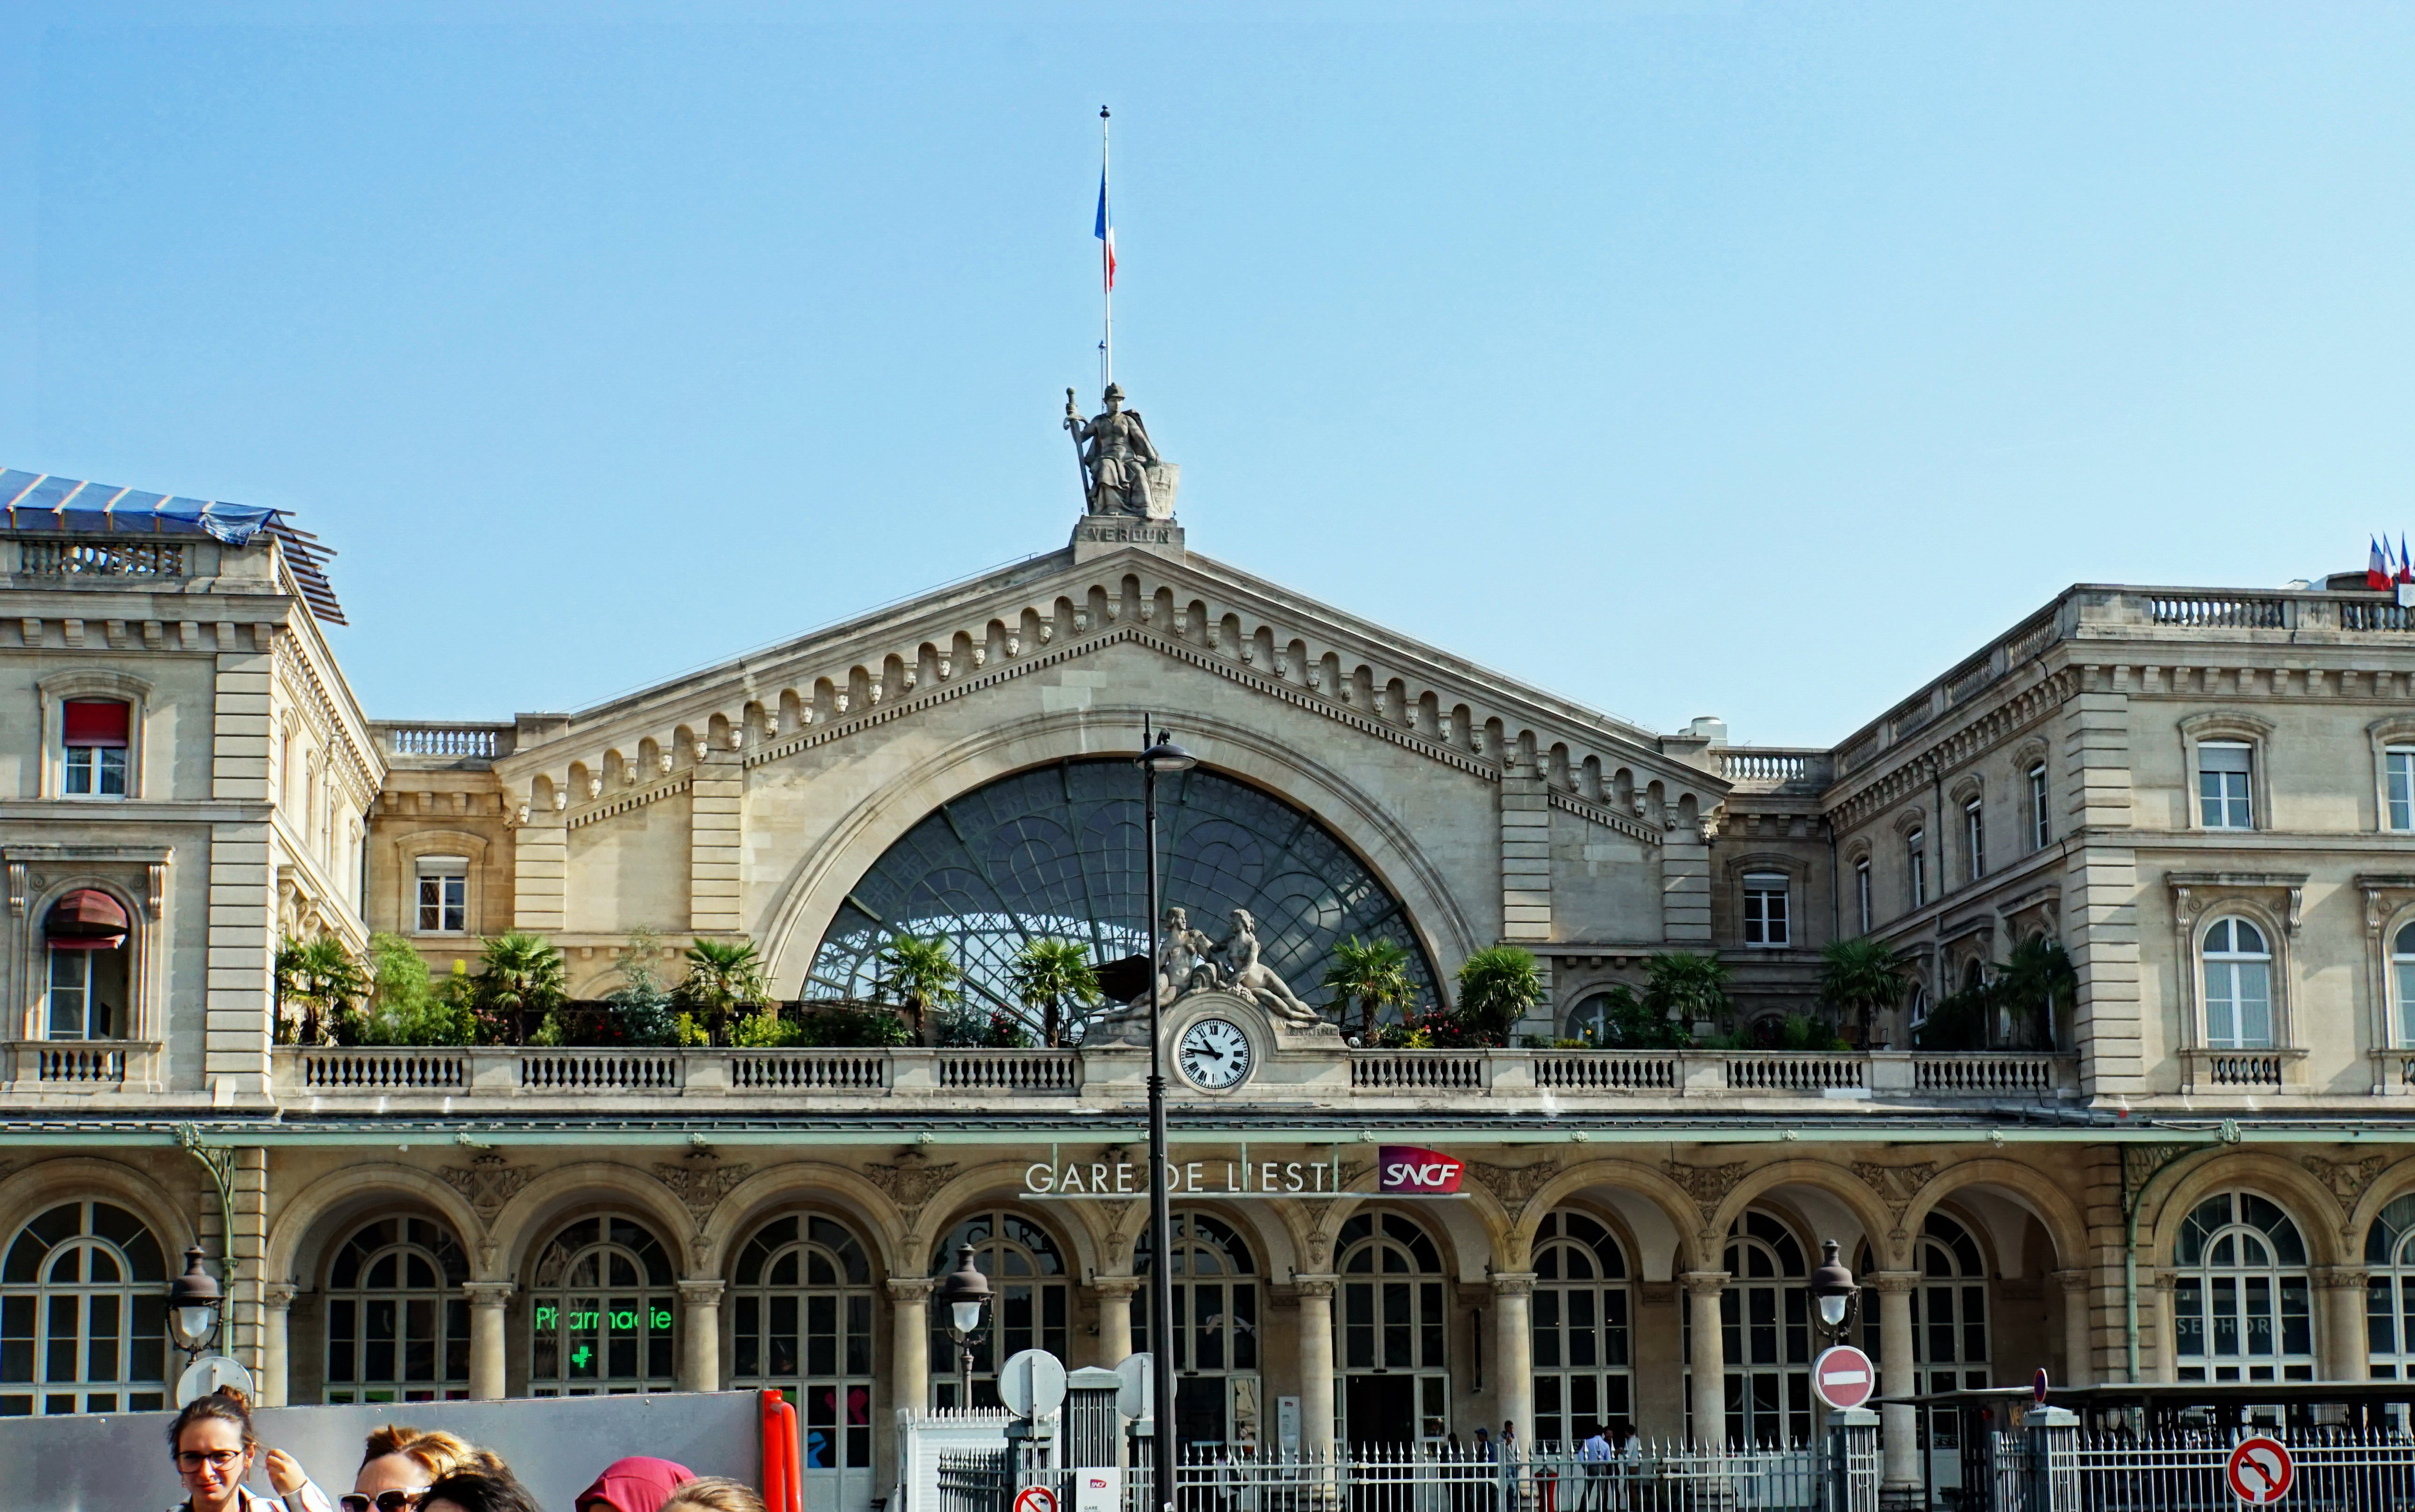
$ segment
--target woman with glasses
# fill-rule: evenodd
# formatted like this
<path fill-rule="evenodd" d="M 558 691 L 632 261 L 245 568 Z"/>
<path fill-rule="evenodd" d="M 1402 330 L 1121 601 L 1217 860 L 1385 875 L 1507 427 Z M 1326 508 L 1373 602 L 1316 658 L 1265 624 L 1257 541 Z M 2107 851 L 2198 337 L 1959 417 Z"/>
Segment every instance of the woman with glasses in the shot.
<path fill-rule="evenodd" d="M 188 1495 L 178 1512 L 280 1512 L 279 1503 L 255 1494 L 243 1485 L 261 1455 L 244 1394 L 231 1387 L 221 1387 L 188 1403 L 172 1423 L 168 1435 L 172 1459 Z M 282 1450 L 268 1449 L 264 1465 L 282 1503 L 282 1512 L 328 1512 L 327 1503 L 297 1462 Z"/>
<path fill-rule="evenodd" d="M 500 1458 L 443 1430 L 425 1430 L 403 1425 L 384 1425 L 368 1434 L 352 1492 L 341 1498 L 342 1512 L 414 1512 L 430 1485 L 450 1475 L 468 1471 L 508 1479 L 509 1472 Z"/>

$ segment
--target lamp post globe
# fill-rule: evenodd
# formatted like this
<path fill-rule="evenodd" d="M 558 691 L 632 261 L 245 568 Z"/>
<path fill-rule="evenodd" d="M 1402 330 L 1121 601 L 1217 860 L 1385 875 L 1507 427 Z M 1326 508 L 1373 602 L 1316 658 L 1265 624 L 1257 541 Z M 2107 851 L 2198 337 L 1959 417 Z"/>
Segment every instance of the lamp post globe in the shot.
<path fill-rule="evenodd" d="M 960 1410 L 972 1407 L 972 1373 L 975 1347 L 984 1338 L 983 1316 L 993 1298 L 991 1283 L 976 1264 L 974 1247 L 968 1243 L 958 1246 L 957 1269 L 945 1278 L 939 1289 L 939 1299 L 947 1310 L 950 1338 L 958 1345 L 960 1365 Z"/>
<path fill-rule="evenodd" d="M 167 1299 L 171 1332 L 189 1358 L 197 1356 L 210 1342 L 218 1328 L 223 1299 L 219 1285 L 205 1266 L 203 1250 L 197 1246 L 186 1250 L 187 1270 L 170 1284 Z"/>
<path fill-rule="evenodd" d="M 1831 1239 L 1822 1241 L 1823 1264 L 1810 1276 L 1808 1288 L 1817 1309 L 1821 1322 L 1832 1339 L 1840 1339 L 1850 1331 L 1850 1320 L 1860 1290 L 1852 1270 L 1839 1260 L 1839 1243 Z"/>

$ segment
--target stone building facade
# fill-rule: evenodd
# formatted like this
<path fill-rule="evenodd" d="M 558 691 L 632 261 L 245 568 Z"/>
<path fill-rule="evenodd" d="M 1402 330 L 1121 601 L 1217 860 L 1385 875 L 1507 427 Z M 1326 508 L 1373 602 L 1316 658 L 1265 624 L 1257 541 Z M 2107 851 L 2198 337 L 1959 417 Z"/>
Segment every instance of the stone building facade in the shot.
<path fill-rule="evenodd" d="M 609 990 L 634 931 L 669 959 L 694 939 L 753 940 L 786 999 L 861 991 L 870 944 L 899 927 L 948 933 L 979 988 L 995 991 L 1000 944 L 1046 924 L 1117 954 L 1135 941 L 1132 756 L 1152 717 L 1202 760 L 1174 789 L 1167 897 L 1313 1002 L 1326 951 L 1350 934 L 1397 938 L 1430 988 L 1498 942 L 1534 951 L 1549 986 L 1518 1047 L 1475 1052 L 1361 1050 L 1258 988 L 1189 991 L 1169 1014 L 1172 1040 L 1212 1019 L 1246 1047 L 1239 1073 L 1177 1080 L 1183 1435 L 1291 1443 L 1444 1437 L 1510 1420 L 1533 1442 L 1620 1417 L 1653 1434 L 1792 1439 L 1810 1428 L 1804 1280 L 1831 1238 L 1866 1284 L 1864 1327 L 1887 1391 L 2057 1378 L 2352 1378 L 2415 1368 L 2414 1161 L 2415 618 L 2382 592 L 2075 587 L 1832 750 L 1732 747 L 1716 720 L 1663 734 L 1624 724 L 1190 551 L 1172 518 L 1085 515 L 1069 546 L 591 710 L 459 724 L 367 721 L 325 647 L 323 554 L 279 517 L 243 530 L 176 501 L 0 473 L 0 836 L 8 868 L 9 1073 L 0 1097 L 0 1413 L 121 1410 L 160 1395 L 157 1268 L 189 1244 L 226 1259 L 233 1299 L 226 1345 L 291 1401 L 772 1385 L 796 1391 L 831 1505 L 863 1505 L 887 1490 L 892 1411 L 960 1399 L 929 1295 L 966 1242 L 1004 1290 L 995 1342 L 1107 1364 L 1149 1342 L 1136 1175 L 1146 1050 L 1126 1026 L 1069 1050 L 345 1049 L 277 1043 L 270 958 L 286 935 L 402 933 L 442 972 L 507 929 L 557 942 L 581 998 Z M 1823 944 L 1865 934 L 1912 958 L 1904 999 L 1849 1051 L 1554 1049 L 1662 952 L 1718 951 L 1746 1023 L 1810 1010 Z M 2075 1012 L 1988 1052 L 1912 1050 L 1912 1021 L 2039 935 L 2064 945 L 2080 977 Z M 1431 1146 L 1466 1162 L 1463 1195 L 1418 1201 L 1376 1190 L 1385 1145 Z M 1921 1473 L 1908 1415 L 1889 1410 L 1886 1472 L 1902 1488 Z M 118 791 L 68 790 L 113 760 Z"/>

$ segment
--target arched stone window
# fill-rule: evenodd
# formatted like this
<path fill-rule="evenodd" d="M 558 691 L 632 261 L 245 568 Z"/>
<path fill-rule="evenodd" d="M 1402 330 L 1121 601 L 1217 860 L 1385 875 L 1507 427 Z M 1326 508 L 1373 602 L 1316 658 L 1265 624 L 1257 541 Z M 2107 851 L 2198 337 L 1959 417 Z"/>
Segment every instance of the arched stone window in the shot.
<path fill-rule="evenodd" d="M 2274 1203 L 2255 1194 L 2231 1191 L 2205 1199 L 2183 1220 L 2175 1245 L 2172 1308 L 2178 1381 L 2314 1380 L 2307 1251 L 2297 1225 Z"/>
<path fill-rule="evenodd" d="M 2393 935 L 2391 954 L 2391 989 L 2394 1001 L 2393 1024 L 2396 1033 L 2396 1043 L 2399 1048 L 2415 1047 L 2415 921 L 2399 928 Z"/>
<path fill-rule="evenodd" d="M 1633 1418 L 1630 1382 L 1630 1302 L 1628 1264 L 1617 1239 L 1602 1223 L 1582 1212 L 1564 1210 L 1546 1216 L 1537 1234 L 1534 1248 L 1535 1286 L 1531 1305 L 1534 1421 L 1533 1437 L 1538 1446 L 1557 1443 L 1573 1448 L 1595 1430 Z"/>
<path fill-rule="evenodd" d="M 1343 1377 L 1343 1437 L 1350 1444 L 1401 1444 L 1442 1439 L 1448 1431 L 1448 1284 L 1440 1250 L 1422 1227 L 1402 1214 L 1361 1212 L 1345 1220 L 1338 1235 L 1340 1364 Z"/>
<path fill-rule="evenodd" d="M 2265 1049 L 2273 1045 L 2272 949 L 2258 926 L 2242 917 L 2229 916 L 2214 919 L 2200 936 L 2206 1045 L 2213 1049 Z"/>
<path fill-rule="evenodd" d="M 1804 1247 L 1789 1228 L 1774 1216 L 1755 1209 L 1738 1218 L 1728 1235 L 1721 1266 L 1732 1278 L 1721 1293 L 1722 1340 L 1727 1400 L 1725 1430 L 1729 1445 L 1736 1447 L 1785 1446 L 1808 1442 L 1812 1429 L 1808 1367 L 1813 1353 Z M 1686 1346 L 1689 1362 L 1695 1347 L 1688 1309 Z"/>
<path fill-rule="evenodd" d="M 419 1218 L 387 1217 L 361 1226 L 336 1250 L 329 1266 L 325 1290 L 326 1344 L 325 1401 L 329 1403 L 418 1401 L 466 1398 L 469 1379 L 469 1316 L 461 1284 L 469 1279 L 466 1258 L 457 1238 L 441 1224 Z"/>
<path fill-rule="evenodd" d="M 134 980 L 128 907 L 119 899 L 100 888 L 84 887 L 61 896 L 42 916 L 46 967 L 46 995 L 42 1022 L 44 1038 L 56 1040 L 120 1040 L 129 1037 L 134 1016 L 132 996 Z"/>
<path fill-rule="evenodd" d="M 532 1348 L 529 1384 L 532 1396 L 590 1395 L 674 1389 L 677 1385 L 674 1348 L 676 1308 L 673 1265 L 662 1243 L 643 1226 L 621 1217 L 594 1216 L 567 1223 L 540 1251 L 533 1269 L 531 1295 Z"/>
<path fill-rule="evenodd" d="M 161 1247 L 138 1217 L 105 1201 L 78 1201 L 52 1206 L 18 1230 L 0 1260 L 0 1415 L 45 1415 L 162 1410 L 167 1404 L 166 1265 Z"/>
<path fill-rule="evenodd" d="M 1991 1310 L 1988 1268 L 1984 1254 L 1970 1228 L 1947 1214 L 1932 1211 L 1926 1219 L 1915 1245 L 1914 1267 L 1923 1279 L 1912 1291 L 1912 1307 L 1916 1391 L 1939 1393 L 1990 1386 Z M 1960 1487 L 1960 1423 L 1957 1414 L 1938 1414 L 1932 1426 L 1930 1477 L 1933 1485 Z M 1882 1357 L 1881 1325 L 1876 1296 L 1866 1294 L 1862 1310 L 1863 1347 L 1874 1359 Z M 1855 1265 L 1865 1274 L 1879 1268 L 1867 1243 L 1861 1249 Z"/>
<path fill-rule="evenodd" d="M 995 1373 L 998 1363 L 1024 1350 L 1038 1347 L 1066 1360 L 1071 1300 L 1068 1266 L 1056 1238 L 1038 1224 L 1012 1211 L 988 1211 L 967 1218 L 940 1241 L 933 1255 L 932 1275 L 942 1278 L 955 1268 L 958 1247 L 972 1244 L 978 1268 L 991 1280 L 995 1296 L 986 1338 L 974 1351 L 971 1407 L 998 1407 Z M 961 1363 L 958 1349 L 948 1335 L 947 1309 L 932 1305 L 929 1367 L 937 1407 L 961 1408 Z"/>
<path fill-rule="evenodd" d="M 1259 1441 L 1260 1295 L 1257 1270 L 1249 1244 L 1231 1225 L 1208 1213 L 1178 1211 L 1171 1215 L 1175 1261 L 1172 1276 L 1173 1344 L 1178 1379 L 1175 1411 L 1177 1443 L 1222 1445 L 1243 1437 Z M 1148 1286 L 1133 1297 L 1133 1349 L 1143 1353 L 1157 1347 Z M 1144 1276 L 1153 1273 L 1154 1256 L 1147 1233 L 1135 1250 L 1134 1272 Z"/>
<path fill-rule="evenodd" d="M 2415 1379 L 2415 1194 L 2398 1198 L 2382 1208 L 2368 1231 L 2364 1252 L 2367 1268 L 2367 1326 L 2371 1376 L 2379 1379 Z"/>
<path fill-rule="evenodd" d="M 847 1227 L 827 1217 L 789 1214 L 764 1224 L 739 1252 L 731 1304 L 733 1353 L 730 1388 L 783 1390 L 799 1407 L 802 1462 L 809 1486 L 828 1480 L 840 1506 L 861 1505 L 870 1492 L 874 1295 L 870 1265 L 862 1246 Z M 825 1499 L 808 1490 L 808 1505 L 823 1505 Z"/>

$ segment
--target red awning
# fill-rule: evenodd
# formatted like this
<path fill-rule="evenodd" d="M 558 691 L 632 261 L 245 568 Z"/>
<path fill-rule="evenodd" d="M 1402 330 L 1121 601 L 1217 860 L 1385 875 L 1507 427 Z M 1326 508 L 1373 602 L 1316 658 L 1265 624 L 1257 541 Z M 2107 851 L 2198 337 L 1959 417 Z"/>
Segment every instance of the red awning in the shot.
<path fill-rule="evenodd" d="M 65 744 L 68 746 L 126 748 L 128 744 L 130 706 L 122 700 L 69 700 L 65 705 Z"/>
<path fill-rule="evenodd" d="M 64 896 L 50 909 L 43 925 L 50 948 L 70 950 L 112 950 L 122 946 L 130 924 L 124 907 L 107 893 L 94 889 L 82 889 Z"/>

